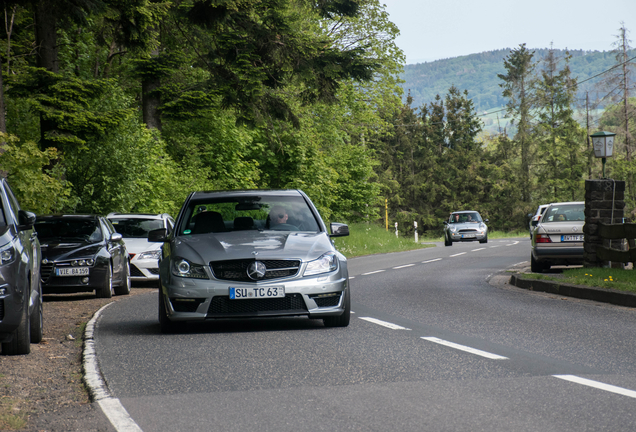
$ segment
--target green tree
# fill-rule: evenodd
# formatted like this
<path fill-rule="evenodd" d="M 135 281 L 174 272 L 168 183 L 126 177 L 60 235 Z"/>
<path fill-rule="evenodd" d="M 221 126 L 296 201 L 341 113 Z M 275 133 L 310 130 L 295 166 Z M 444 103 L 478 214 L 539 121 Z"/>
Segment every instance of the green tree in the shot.
<path fill-rule="evenodd" d="M 583 177 L 587 163 L 584 147 L 586 133 L 574 118 L 573 106 L 575 101 L 576 81 L 570 77 L 569 56 L 564 57 L 564 66 L 559 70 L 559 60 L 552 49 L 541 63 L 541 75 L 535 85 L 537 120 L 534 137 L 538 145 L 536 171 L 539 194 L 544 200 L 553 202 L 578 200 L 583 198 Z"/>
<path fill-rule="evenodd" d="M 532 197 L 531 190 L 531 166 L 533 162 L 532 129 L 533 116 L 532 112 L 534 101 L 531 84 L 533 72 L 536 65 L 533 60 L 534 52 L 529 51 L 524 44 L 520 44 L 518 48 L 511 50 L 509 55 L 503 60 L 506 73 L 496 75 L 504 82 L 498 85 L 503 89 L 502 95 L 509 100 L 506 105 L 507 115 L 512 117 L 517 127 L 517 131 L 514 140 L 520 150 L 520 173 L 518 186 L 524 202 L 530 202 Z"/>

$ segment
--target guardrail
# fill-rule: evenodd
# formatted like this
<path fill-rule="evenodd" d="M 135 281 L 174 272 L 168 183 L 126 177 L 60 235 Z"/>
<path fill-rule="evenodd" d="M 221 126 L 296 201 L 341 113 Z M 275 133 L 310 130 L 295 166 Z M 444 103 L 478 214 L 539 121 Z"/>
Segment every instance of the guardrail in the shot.
<path fill-rule="evenodd" d="M 632 263 L 636 262 L 636 223 L 614 224 L 606 224 L 599 221 L 598 235 L 604 240 L 625 240 L 628 246 L 628 250 L 621 250 L 600 245 L 596 247 L 596 254 L 597 258 L 603 261 L 607 261 L 623 263 Z"/>

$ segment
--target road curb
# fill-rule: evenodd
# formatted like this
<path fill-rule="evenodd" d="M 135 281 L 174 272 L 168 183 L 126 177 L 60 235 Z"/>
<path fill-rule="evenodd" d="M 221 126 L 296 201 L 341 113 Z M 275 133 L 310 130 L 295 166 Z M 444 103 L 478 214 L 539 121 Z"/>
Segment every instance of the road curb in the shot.
<path fill-rule="evenodd" d="M 525 279 L 521 274 L 513 274 L 510 279 L 510 284 L 519 288 L 542 292 L 595 301 L 630 307 L 636 307 L 636 294 L 604 288 L 590 287 L 544 280 L 530 279 Z"/>

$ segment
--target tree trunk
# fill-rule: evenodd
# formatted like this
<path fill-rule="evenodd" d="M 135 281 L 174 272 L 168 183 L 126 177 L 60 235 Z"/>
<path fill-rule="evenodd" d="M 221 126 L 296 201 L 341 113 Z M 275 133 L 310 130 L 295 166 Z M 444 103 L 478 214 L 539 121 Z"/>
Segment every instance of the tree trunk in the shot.
<path fill-rule="evenodd" d="M 57 25 L 56 12 L 51 2 L 44 0 L 40 0 L 35 6 L 35 39 L 37 50 L 36 65 L 51 72 L 58 73 L 59 69 L 56 31 Z M 49 147 L 56 147 L 52 141 L 48 140 L 47 135 L 55 130 L 56 126 L 55 122 L 46 118 L 40 113 L 40 148 L 44 150 Z"/>

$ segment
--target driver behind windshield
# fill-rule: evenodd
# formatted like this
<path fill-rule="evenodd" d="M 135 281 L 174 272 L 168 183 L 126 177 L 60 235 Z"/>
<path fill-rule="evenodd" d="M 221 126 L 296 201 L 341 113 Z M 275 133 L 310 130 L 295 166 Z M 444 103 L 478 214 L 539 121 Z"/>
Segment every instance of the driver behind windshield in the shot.
<path fill-rule="evenodd" d="M 288 218 L 288 214 L 286 210 L 281 206 L 274 206 L 271 210 L 269 214 L 270 219 L 271 223 L 271 227 L 279 224 L 283 224 L 287 223 Z"/>

